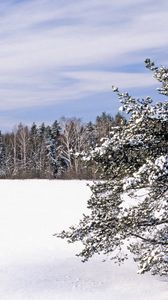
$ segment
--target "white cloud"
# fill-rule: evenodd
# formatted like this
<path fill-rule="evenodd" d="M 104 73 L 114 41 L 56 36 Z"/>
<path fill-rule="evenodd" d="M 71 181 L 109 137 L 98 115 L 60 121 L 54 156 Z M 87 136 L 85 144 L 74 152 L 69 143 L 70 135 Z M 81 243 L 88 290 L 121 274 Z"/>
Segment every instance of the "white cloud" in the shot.
<path fill-rule="evenodd" d="M 1 92 L 1 99 L 4 100 L 0 102 L 0 110 L 5 110 L 7 106 L 9 108 L 7 109 L 35 107 L 43 105 L 49 105 L 69 100 L 79 99 L 89 95 L 93 95 L 96 93 L 104 93 L 112 91 L 111 87 L 113 83 L 114 84 L 120 87 L 124 91 L 130 88 L 139 88 L 153 86 L 155 85 L 155 81 L 149 74 L 137 73 L 123 73 L 117 72 L 89 71 L 76 71 L 72 72 L 65 72 L 61 73 L 62 79 L 62 83 L 60 77 L 56 78 L 54 82 L 50 83 L 45 83 L 45 76 L 39 83 L 39 77 L 32 83 L 27 83 L 23 81 L 20 83 L 20 80 L 15 80 L 14 88 L 11 89 L 7 87 L 5 88 L 0 88 Z M 20 85 L 22 87 L 20 90 Z"/>
<path fill-rule="evenodd" d="M 126 89 L 132 87 L 146 87 L 154 84 L 149 74 L 134 74 L 105 72 L 103 66 L 109 64 L 112 70 L 118 66 L 134 63 L 141 63 L 140 59 L 150 55 L 151 48 L 160 51 L 167 49 L 168 44 L 167 35 L 168 20 L 167 16 L 168 2 L 164 0 L 157 2 L 153 0 L 137 0 L 122 0 L 114 1 L 108 0 L 62 1 L 33 0 L 20 2 L 8 1 L 0 5 L 1 14 L 0 27 L 0 110 L 49 104 L 81 97 L 81 96 L 109 90 L 113 83 Z M 78 71 L 69 71 L 70 67 Z M 67 80 L 71 83 L 67 85 Z"/>

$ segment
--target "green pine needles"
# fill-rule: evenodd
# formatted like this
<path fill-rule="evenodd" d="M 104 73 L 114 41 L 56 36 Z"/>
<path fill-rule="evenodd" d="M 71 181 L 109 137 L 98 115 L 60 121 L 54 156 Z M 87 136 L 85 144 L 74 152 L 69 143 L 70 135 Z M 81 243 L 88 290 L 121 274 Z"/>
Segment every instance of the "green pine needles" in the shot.
<path fill-rule="evenodd" d="M 100 180 L 91 185 L 92 195 L 88 202 L 88 207 L 91 213 L 83 218 L 76 227 L 70 227 L 69 231 L 63 231 L 55 236 L 68 240 L 71 243 L 78 241 L 83 243 L 83 250 L 78 254 L 84 262 L 95 254 L 108 254 L 110 258 L 120 262 L 127 258 L 128 250 L 133 254 L 135 260 L 138 264 L 140 274 L 150 270 L 152 274 L 168 274 L 168 102 L 153 103 L 150 97 L 143 99 L 135 99 L 127 93 L 122 93 L 114 86 L 113 91 L 118 94 L 121 104 L 121 109 L 130 115 L 128 121 L 120 125 L 111 128 L 110 136 L 103 138 L 101 145 L 97 146 L 83 157 L 86 162 L 93 160 L 101 173 Z M 162 84 L 158 91 L 162 94 L 168 96 L 168 69 L 164 67 L 157 68 L 151 60 L 146 58 L 145 63 L 146 67 L 152 71 L 156 79 Z"/>

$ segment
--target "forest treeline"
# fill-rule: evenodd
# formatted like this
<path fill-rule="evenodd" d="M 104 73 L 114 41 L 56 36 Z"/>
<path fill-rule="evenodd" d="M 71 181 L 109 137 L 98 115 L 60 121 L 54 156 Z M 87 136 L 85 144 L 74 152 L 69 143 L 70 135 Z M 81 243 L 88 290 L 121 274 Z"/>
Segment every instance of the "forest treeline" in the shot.
<path fill-rule="evenodd" d="M 17 179 L 36 178 L 52 179 L 57 178 L 62 178 L 73 179 L 77 178 L 82 179 L 94 179 L 98 177 L 95 165 L 91 163 L 86 166 L 80 158 L 78 154 L 85 152 L 99 144 L 102 138 L 109 135 L 112 127 L 121 125 L 125 120 L 119 113 L 114 117 L 104 112 L 99 116 L 97 116 L 95 122 L 83 123 L 80 119 L 72 118 L 62 118 L 58 123 L 57 119 L 52 125 L 45 125 L 43 122 L 40 126 L 34 123 L 29 127 L 21 123 L 17 126 L 11 132 L 2 134 L 0 131 L 0 178 L 13 178 Z"/>

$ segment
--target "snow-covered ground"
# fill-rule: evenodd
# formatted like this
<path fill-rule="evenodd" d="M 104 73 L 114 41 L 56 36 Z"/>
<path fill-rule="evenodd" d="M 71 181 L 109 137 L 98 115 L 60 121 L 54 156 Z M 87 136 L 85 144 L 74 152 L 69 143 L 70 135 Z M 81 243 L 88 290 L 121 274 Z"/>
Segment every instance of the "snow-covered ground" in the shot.
<path fill-rule="evenodd" d="M 103 263 L 101 258 L 94 258 L 90 262 L 83 264 L 79 258 L 75 257 L 75 253 L 79 251 L 80 245 L 69 245 L 64 241 L 53 237 L 54 233 L 66 228 L 71 225 L 77 223 L 83 212 L 86 212 L 86 202 L 90 195 L 90 191 L 85 181 L 60 181 L 32 180 L 18 181 L 0 180 L 0 187 L 1 194 L 0 201 L 0 299 L 5 300 L 92 300 L 168 300 L 168 283 L 165 279 L 155 277 L 148 275 L 136 275 L 136 265 L 130 260 L 120 267 L 108 261 Z"/>

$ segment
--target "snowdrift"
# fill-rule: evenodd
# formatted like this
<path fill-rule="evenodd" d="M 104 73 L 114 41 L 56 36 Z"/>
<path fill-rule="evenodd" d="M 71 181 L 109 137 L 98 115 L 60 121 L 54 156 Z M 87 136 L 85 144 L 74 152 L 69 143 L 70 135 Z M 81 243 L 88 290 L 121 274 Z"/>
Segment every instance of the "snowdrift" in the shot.
<path fill-rule="evenodd" d="M 71 225 L 76 224 L 83 213 L 87 213 L 86 203 L 90 195 L 90 191 L 85 181 L 35 180 L 26 180 L 22 181 L 14 180 L 0 180 L 0 187 L 1 192 L 0 205 L 0 284 L 0 299 L 7 300 L 80 300 L 88 299 L 89 300 L 156 300 L 168 300 L 168 294 L 167 289 L 168 283 L 165 278 L 154 277 L 148 274 L 142 275 L 136 275 L 136 266 L 131 259 L 120 267 L 109 261 L 102 263 L 102 257 L 96 257 L 90 261 L 84 264 L 75 255 L 79 250 L 82 245 L 69 245 L 65 241 L 52 237 L 54 233 L 67 228 Z"/>

